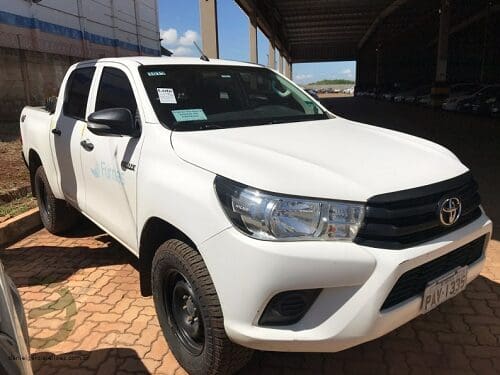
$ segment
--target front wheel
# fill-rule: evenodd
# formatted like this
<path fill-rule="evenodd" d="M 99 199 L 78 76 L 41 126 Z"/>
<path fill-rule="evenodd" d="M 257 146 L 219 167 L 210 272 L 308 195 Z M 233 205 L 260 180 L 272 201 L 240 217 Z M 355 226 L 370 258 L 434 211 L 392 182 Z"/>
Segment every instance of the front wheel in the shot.
<path fill-rule="evenodd" d="M 212 281 L 201 255 L 189 245 L 179 240 L 167 240 L 157 251 L 153 259 L 152 276 L 153 297 L 159 321 L 169 346 L 179 363 L 191 375 L 222 374 L 231 374 L 242 368 L 251 358 L 253 351 L 235 344 L 230 341 L 225 332 L 222 312 L 219 300 Z"/>

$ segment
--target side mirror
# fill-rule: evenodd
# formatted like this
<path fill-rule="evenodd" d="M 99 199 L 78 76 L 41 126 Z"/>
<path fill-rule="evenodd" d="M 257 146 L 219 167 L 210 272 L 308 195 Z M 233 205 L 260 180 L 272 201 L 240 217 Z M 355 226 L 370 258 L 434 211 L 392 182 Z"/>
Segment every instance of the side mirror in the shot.
<path fill-rule="evenodd" d="M 87 129 L 97 135 L 129 136 L 135 138 L 140 136 L 140 129 L 137 125 L 134 117 L 129 109 L 123 108 L 112 108 L 93 112 L 88 118 Z"/>

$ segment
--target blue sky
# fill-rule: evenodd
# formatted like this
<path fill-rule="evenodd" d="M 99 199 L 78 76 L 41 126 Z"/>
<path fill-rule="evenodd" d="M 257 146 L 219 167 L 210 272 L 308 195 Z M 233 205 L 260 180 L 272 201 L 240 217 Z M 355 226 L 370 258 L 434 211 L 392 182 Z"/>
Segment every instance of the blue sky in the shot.
<path fill-rule="evenodd" d="M 198 54 L 193 45 L 193 41 L 197 41 L 201 45 L 200 30 L 199 0 L 158 0 L 159 6 L 159 16 L 161 32 L 164 46 L 179 56 L 197 56 Z M 233 0 L 218 0 L 219 49 L 221 58 L 234 60 L 249 61 L 249 33 L 248 18 Z M 329 78 L 355 79 L 355 61 L 320 63 L 293 64 L 294 80 L 299 83 L 306 83 Z M 269 43 L 264 34 L 258 30 L 258 55 L 259 63 L 267 65 Z"/>

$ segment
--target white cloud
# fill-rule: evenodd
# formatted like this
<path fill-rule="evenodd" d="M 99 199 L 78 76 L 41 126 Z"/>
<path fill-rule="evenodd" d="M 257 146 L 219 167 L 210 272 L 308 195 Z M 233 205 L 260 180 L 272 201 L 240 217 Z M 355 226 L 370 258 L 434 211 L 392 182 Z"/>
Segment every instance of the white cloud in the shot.
<path fill-rule="evenodd" d="M 162 39 L 162 45 L 166 48 L 173 52 L 173 56 L 198 56 L 199 54 L 193 42 L 199 43 L 200 38 L 198 33 L 193 30 L 186 30 L 180 37 L 178 32 L 175 28 L 171 28 L 167 30 L 160 30 L 160 35 Z"/>
<path fill-rule="evenodd" d="M 313 75 L 311 74 L 299 74 L 294 77 L 296 81 L 301 82 L 303 82 L 309 80 L 313 78 Z"/>
<path fill-rule="evenodd" d="M 341 74 L 346 76 L 348 77 L 352 77 L 352 73 L 351 69 L 348 68 L 343 70 L 342 69 Z"/>
<path fill-rule="evenodd" d="M 176 29 L 171 28 L 167 30 L 161 30 L 160 32 L 160 36 L 162 40 L 162 44 L 167 45 L 172 45 L 177 43 L 178 38 L 178 34 Z"/>
<path fill-rule="evenodd" d="M 187 30 L 180 38 L 178 43 L 184 46 L 192 46 L 193 44 L 193 42 L 198 42 L 199 38 L 199 36 L 197 32 L 192 30 Z"/>

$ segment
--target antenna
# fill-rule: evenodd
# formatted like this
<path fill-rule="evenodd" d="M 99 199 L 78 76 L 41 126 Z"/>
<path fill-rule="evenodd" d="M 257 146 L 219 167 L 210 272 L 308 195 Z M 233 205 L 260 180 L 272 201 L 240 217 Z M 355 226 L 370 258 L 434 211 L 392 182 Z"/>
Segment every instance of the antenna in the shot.
<path fill-rule="evenodd" d="M 207 62 L 210 61 L 208 57 L 204 54 L 203 50 L 200 48 L 196 42 L 197 41 L 193 41 L 194 44 L 197 49 L 200 53 L 201 54 L 200 59 Z"/>

